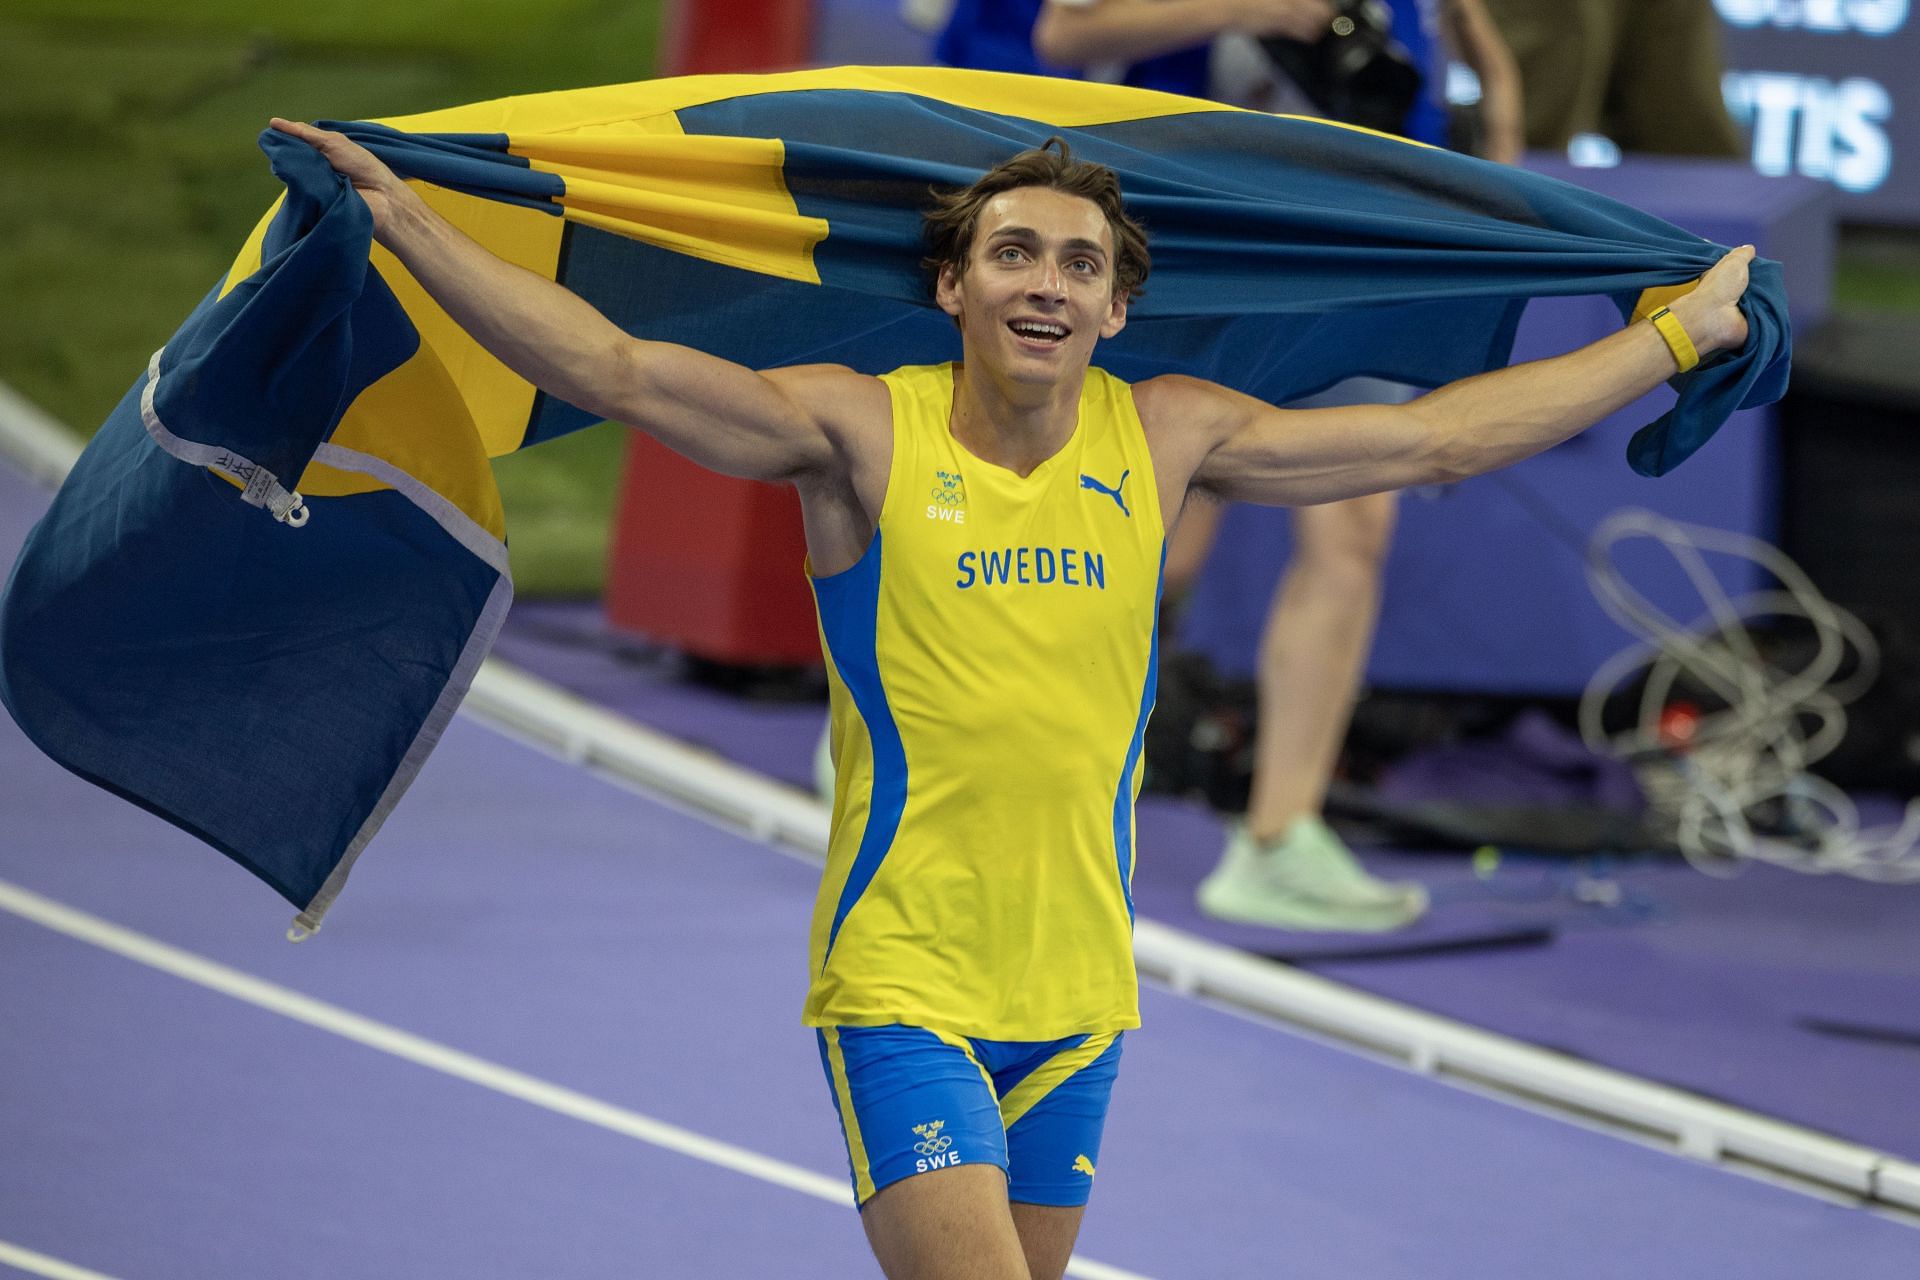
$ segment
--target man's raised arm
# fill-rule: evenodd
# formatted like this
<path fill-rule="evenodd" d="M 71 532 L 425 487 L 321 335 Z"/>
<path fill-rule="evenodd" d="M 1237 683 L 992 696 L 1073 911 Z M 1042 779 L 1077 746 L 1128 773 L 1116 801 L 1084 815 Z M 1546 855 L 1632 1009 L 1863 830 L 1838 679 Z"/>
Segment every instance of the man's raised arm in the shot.
<path fill-rule="evenodd" d="M 1640 320 L 1609 336 L 1560 357 L 1518 365 L 1451 383 L 1405 404 L 1287 411 L 1196 378 L 1162 377 L 1135 390 L 1143 418 L 1161 441 L 1155 456 L 1188 465 L 1192 484 L 1226 499 L 1276 505 L 1308 505 L 1423 484 L 1451 482 L 1509 465 L 1558 444 L 1623 408 L 1677 372 L 1676 348 L 1652 322 Z M 1745 344 L 1748 324 L 1737 306 L 1746 289 L 1752 246 L 1727 253 L 1692 291 L 1671 303 L 1668 332 L 1676 321 L 1701 358 Z"/>
<path fill-rule="evenodd" d="M 443 219 L 374 155 L 342 134 L 276 118 L 271 126 L 312 145 L 360 192 L 373 214 L 376 239 L 400 260 L 434 299 L 489 352 L 543 391 L 589 412 L 644 429 L 675 450 L 712 470 L 753 479 L 779 480 L 834 467 L 837 453 L 825 407 L 864 399 L 852 383 L 873 382 L 848 370 L 820 368 L 763 374 L 684 346 L 633 339 L 570 290 L 500 259 Z"/>

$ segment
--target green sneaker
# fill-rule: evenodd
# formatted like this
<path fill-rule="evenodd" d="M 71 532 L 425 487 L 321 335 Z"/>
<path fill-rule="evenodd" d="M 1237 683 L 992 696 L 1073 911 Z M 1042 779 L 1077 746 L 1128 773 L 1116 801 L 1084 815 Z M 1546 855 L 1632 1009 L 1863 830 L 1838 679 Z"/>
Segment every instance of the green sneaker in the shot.
<path fill-rule="evenodd" d="M 1425 889 L 1416 883 L 1383 881 L 1368 874 L 1341 840 L 1317 816 L 1298 819 L 1281 838 L 1263 843 L 1255 840 L 1242 823 L 1234 823 L 1219 866 L 1202 881 L 1196 895 L 1203 912 L 1220 920 L 1298 930 L 1380 932 L 1401 928 L 1422 917 L 1429 903 Z"/>

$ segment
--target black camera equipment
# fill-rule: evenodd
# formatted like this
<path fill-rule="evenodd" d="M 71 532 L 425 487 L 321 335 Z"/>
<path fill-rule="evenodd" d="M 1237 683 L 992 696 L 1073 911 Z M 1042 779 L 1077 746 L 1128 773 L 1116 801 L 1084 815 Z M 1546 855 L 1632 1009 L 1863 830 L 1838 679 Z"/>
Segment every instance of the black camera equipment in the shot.
<path fill-rule="evenodd" d="M 1268 36 L 1261 41 L 1269 58 L 1327 118 L 1385 132 L 1400 133 L 1424 81 L 1423 70 L 1413 65 L 1405 47 L 1391 37 L 1391 12 L 1384 0 L 1335 0 L 1336 13 L 1326 34 L 1317 41 L 1307 42 Z"/>

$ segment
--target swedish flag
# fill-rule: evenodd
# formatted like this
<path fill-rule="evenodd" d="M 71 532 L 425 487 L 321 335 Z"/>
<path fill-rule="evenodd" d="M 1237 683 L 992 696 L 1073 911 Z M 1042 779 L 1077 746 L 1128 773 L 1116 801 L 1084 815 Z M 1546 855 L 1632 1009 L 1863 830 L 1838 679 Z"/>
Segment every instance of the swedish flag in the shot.
<path fill-rule="evenodd" d="M 1078 156 L 1112 166 L 1152 241 L 1156 270 L 1124 333 L 1100 349 L 1099 364 L 1127 380 L 1186 371 L 1280 403 L 1362 373 L 1431 386 L 1505 364 L 1522 306 L 1534 295 L 1607 294 L 1626 316 L 1697 277 L 1725 251 L 1654 218 L 1560 183 L 1341 125 L 1265 115 L 1122 86 L 907 67 L 688 78 L 494 101 L 405 119 L 338 125 L 418 186 L 430 204 L 497 254 L 570 287 L 632 333 L 694 346 L 757 368 L 827 360 L 870 372 L 958 355 L 952 324 L 930 304 L 920 272 L 920 210 L 931 187 L 964 185 L 1013 153 L 1062 134 Z M 541 394 L 476 346 L 372 240 L 361 199 L 306 145 L 269 133 L 261 141 L 286 188 L 217 286 L 161 349 L 95 438 L 21 555 L 0 608 L 0 696 L 30 738 L 68 768 L 199 836 L 275 887 L 315 928 L 353 863 L 430 753 L 502 622 L 511 596 L 502 512 L 488 460 L 588 424 L 589 415 Z M 1756 261 L 1744 303 L 1752 335 L 1744 351 L 1678 379 L 1678 405 L 1633 440 L 1631 465 L 1655 475 L 1685 459 L 1736 409 L 1775 400 L 1785 389 L 1790 337 L 1778 264 Z"/>

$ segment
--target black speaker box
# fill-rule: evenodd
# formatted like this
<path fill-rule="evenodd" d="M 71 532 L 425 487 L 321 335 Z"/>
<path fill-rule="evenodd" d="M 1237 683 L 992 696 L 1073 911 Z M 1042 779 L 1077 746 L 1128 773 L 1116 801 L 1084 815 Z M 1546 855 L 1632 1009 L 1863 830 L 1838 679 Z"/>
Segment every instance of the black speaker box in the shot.
<path fill-rule="evenodd" d="M 1920 318 L 1904 314 L 1853 313 L 1835 318 L 1797 346 L 1790 392 L 1781 405 L 1780 491 L 1781 545 L 1829 599 L 1860 616 L 1874 632 L 1882 650 L 1882 677 L 1850 712 L 1846 742 L 1816 769 L 1843 784 L 1920 794 Z"/>
<path fill-rule="evenodd" d="M 1781 405 L 1780 493 L 1781 545 L 1831 600 L 1853 611 L 1920 635 L 1920 316 L 1856 313 L 1833 318 L 1796 347 L 1790 392 Z"/>

